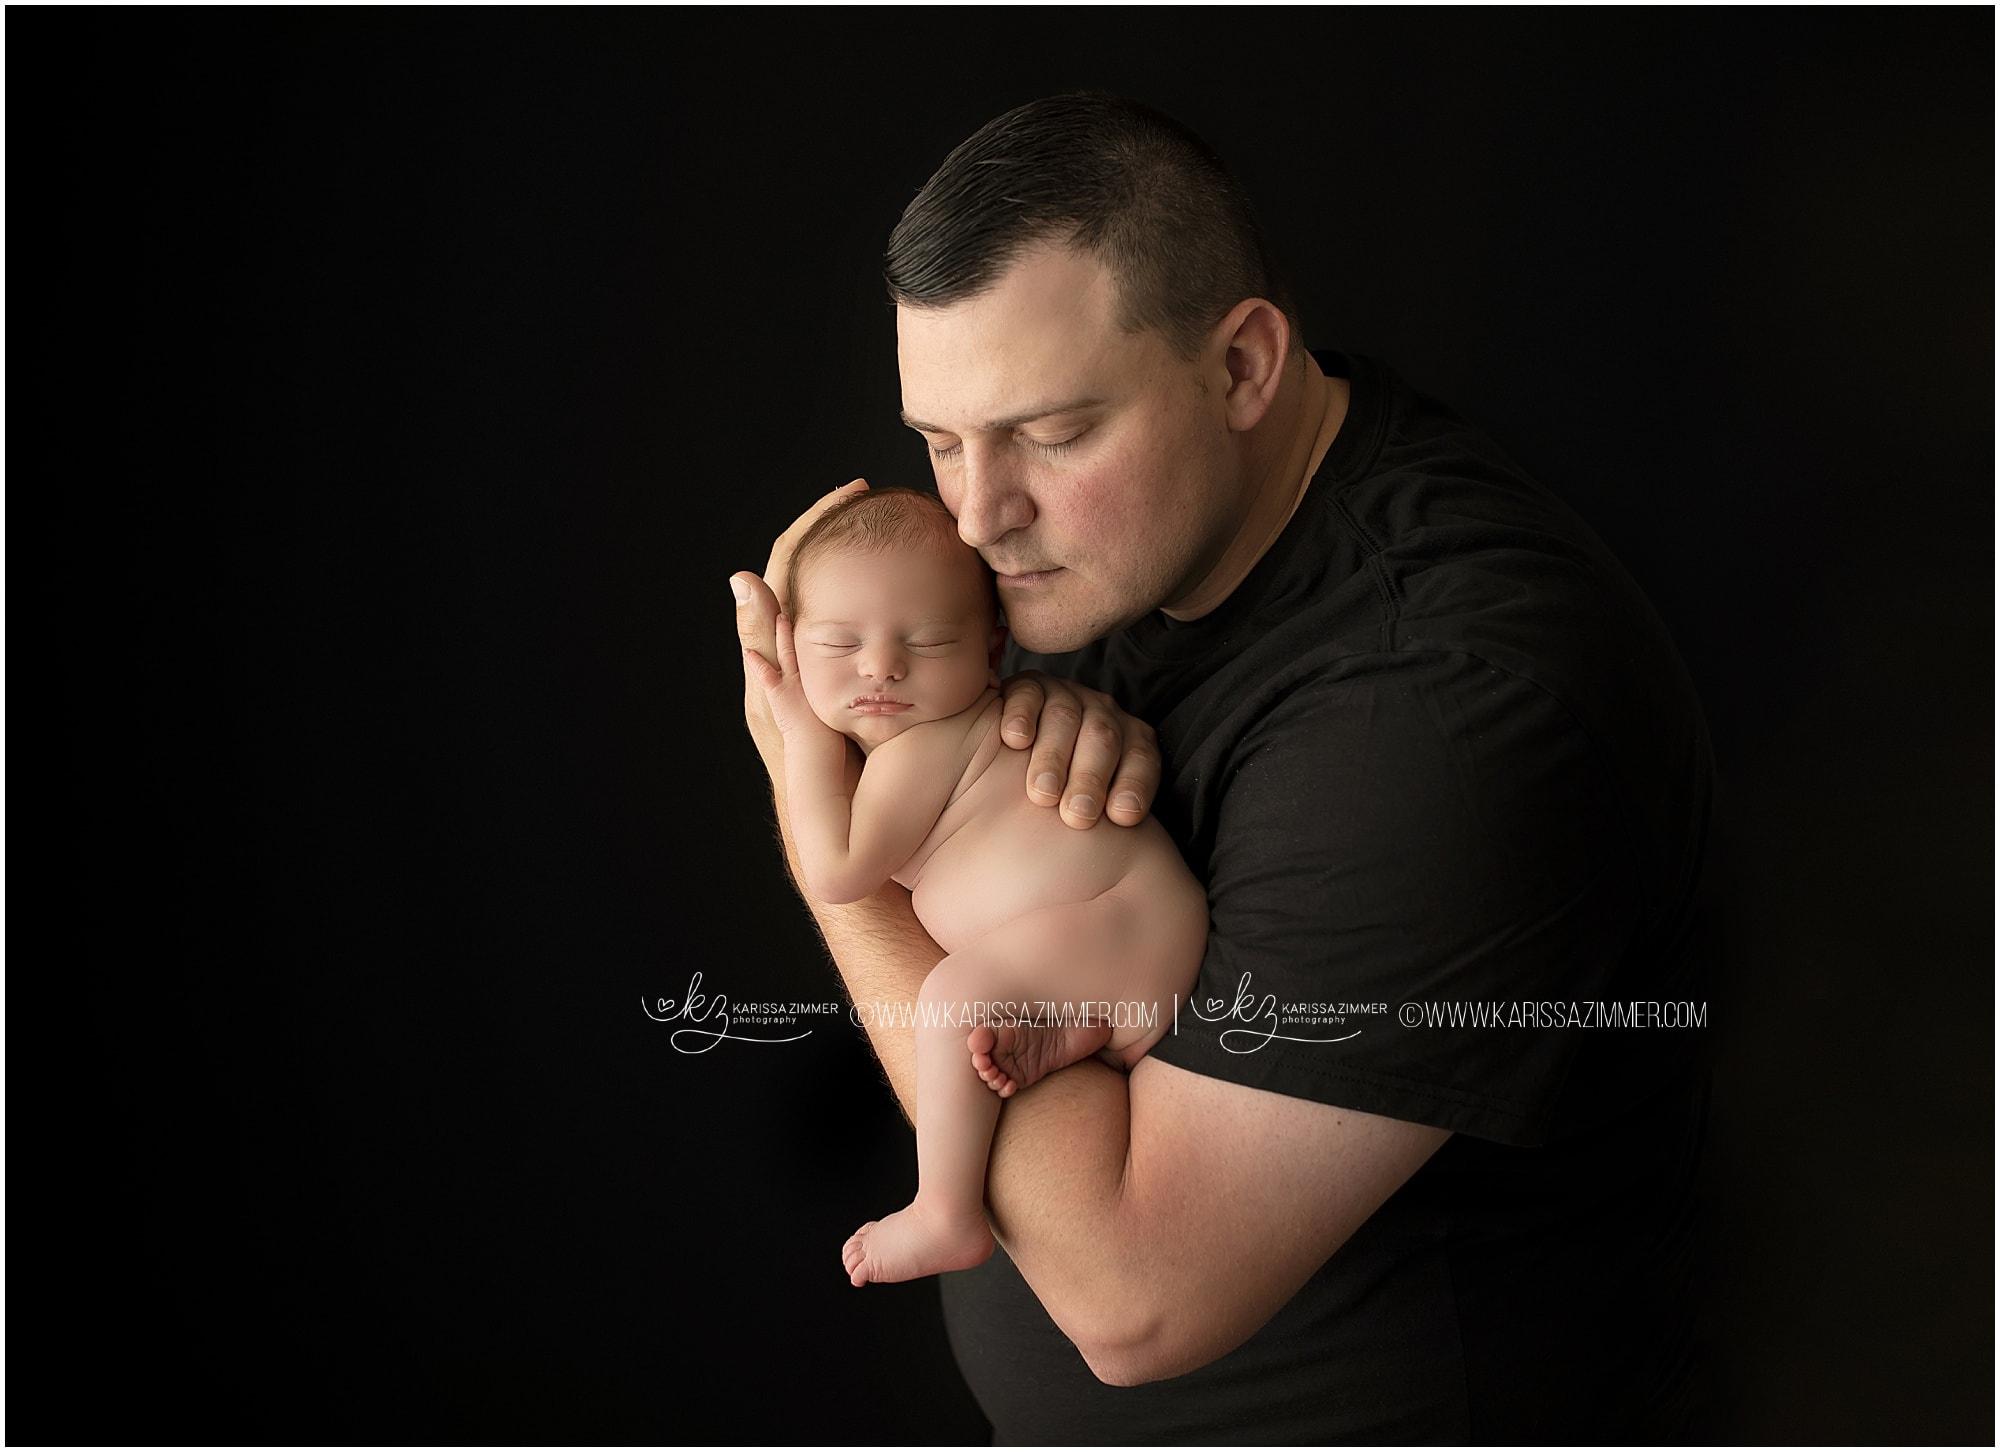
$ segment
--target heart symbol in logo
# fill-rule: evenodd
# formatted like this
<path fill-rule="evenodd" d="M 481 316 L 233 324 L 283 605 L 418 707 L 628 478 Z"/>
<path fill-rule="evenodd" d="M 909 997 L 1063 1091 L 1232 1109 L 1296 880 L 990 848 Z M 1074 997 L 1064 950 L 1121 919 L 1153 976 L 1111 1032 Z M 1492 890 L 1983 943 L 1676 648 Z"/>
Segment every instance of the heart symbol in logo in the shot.
<path fill-rule="evenodd" d="M 1219 1012 L 1223 1005 L 1223 1001 L 1218 998 L 1210 998 L 1207 1002 L 1207 1007 L 1210 1012 Z"/>

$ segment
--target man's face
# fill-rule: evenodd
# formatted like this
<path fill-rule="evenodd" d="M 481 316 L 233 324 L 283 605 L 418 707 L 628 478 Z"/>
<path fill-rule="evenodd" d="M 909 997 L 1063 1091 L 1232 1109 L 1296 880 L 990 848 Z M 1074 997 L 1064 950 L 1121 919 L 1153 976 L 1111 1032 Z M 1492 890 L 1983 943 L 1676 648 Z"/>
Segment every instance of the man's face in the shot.
<path fill-rule="evenodd" d="M 1010 632 L 1029 651 L 1055 654 L 1080 647 L 1181 598 L 1208 573 L 1234 529 L 1241 466 L 1225 422 L 1221 387 L 1201 388 L 1203 358 L 1182 364 L 1156 333 L 1124 334 L 1116 324 L 1117 284 L 1103 266 L 1087 255 L 1050 245 L 1026 254 L 986 293 L 940 310 L 897 308 L 904 419 L 926 437 L 941 498 L 957 520 L 961 537 L 995 569 Z"/>
<path fill-rule="evenodd" d="M 820 719 L 870 749 L 919 722 L 947 718 L 967 709 L 994 680 L 991 665 L 1005 635 L 994 629 L 983 570 L 972 556 L 947 540 L 938 548 L 899 548 L 882 553 L 833 548 L 809 560 L 800 587 L 805 610 L 794 626 L 794 643 L 806 698 Z"/>

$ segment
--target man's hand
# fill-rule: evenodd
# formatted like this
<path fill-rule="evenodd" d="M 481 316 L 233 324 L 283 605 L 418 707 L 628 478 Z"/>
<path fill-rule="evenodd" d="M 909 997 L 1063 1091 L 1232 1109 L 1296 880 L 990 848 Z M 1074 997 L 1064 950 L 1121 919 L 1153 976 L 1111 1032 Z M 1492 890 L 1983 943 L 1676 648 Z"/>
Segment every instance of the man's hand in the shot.
<path fill-rule="evenodd" d="M 731 576 L 739 641 L 744 654 L 746 724 L 774 782 L 782 780 L 782 731 L 773 715 L 762 677 L 752 663 L 753 655 L 769 671 L 780 670 L 775 621 L 782 610 L 788 610 L 790 602 L 780 598 L 793 553 L 801 537 L 827 508 L 868 487 L 865 479 L 856 479 L 818 499 L 776 539 L 762 577 L 746 571 Z"/>
<path fill-rule="evenodd" d="M 1109 819 L 1118 825 L 1135 826 L 1144 819 L 1160 784 L 1161 760 L 1152 726 L 1123 712 L 1109 696 L 1073 682 L 1030 670 L 1009 678 L 1004 687 L 1002 740 L 1010 747 L 1032 750 L 1027 777 L 1029 800 L 1044 806 L 1060 803 L 1063 823 L 1081 829 L 1094 825 L 1109 799 Z"/>

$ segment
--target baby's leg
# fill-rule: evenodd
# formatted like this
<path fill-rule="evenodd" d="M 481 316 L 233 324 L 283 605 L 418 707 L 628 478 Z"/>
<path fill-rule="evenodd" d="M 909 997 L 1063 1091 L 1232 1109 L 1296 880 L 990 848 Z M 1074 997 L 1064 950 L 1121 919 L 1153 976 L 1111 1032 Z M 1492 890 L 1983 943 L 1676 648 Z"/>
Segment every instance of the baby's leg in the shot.
<path fill-rule="evenodd" d="M 1199 971 L 1208 929 L 1206 897 L 1198 882 L 1178 863 L 1143 871 L 1090 903 L 1020 918 L 1019 962 L 1040 967 L 1023 979 L 1016 995 L 1032 999 L 1109 1002 L 1113 1021 L 1106 1027 L 1100 1014 L 1092 1028 L 1072 1022 L 1051 1026 L 1033 1022 L 974 1028 L 966 1042 L 975 1068 L 992 1092 L 1004 1098 L 1093 1053 L 1125 1073 L 1168 1032 L 1176 995 L 1189 992 Z"/>
<path fill-rule="evenodd" d="M 878 1221 L 867 1222 L 844 1244 L 842 1258 L 852 1284 L 900 1281 L 978 1265 L 990 1257 L 994 1242 L 984 1214 L 984 1190 L 988 1153 L 1001 1105 L 973 1070 L 966 1056 L 966 1004 L 991 997 L 979 984 L 983 965 L 973 956 L 958 953 L 941 961 L 928 975 L 919 995 L 916 1027 L 918 1192 L 909 1206 Z"/>
<path fill-rule="evenodd" d="M 916 1199 L 893 1215 L 866 1223 L 841 1247 L 840 1258 L 856 1287 L 872 1280 L 907 1280 L 975 1266 L 992 1254 L 992 1232 L 986 1223 L 986 1164 L 1003 1096 L 995 1074 L 1009 1080 L 1004 1095 L 1104 1049 L 1136 1057 L 1159 1040 L 1172 1020 L 1172 995 L 1195 980 L 1208 930 L 1208 907 L 1199 884 L 1186 877 L 1191 892 L 1115 890 L 1094 898 L 1024 913 L 971 942 L 931 969 L 918 996 L 916 1035 Z M 1091 1008 L 1055 1026 L 1007 1026 L 966 1030 L 970 1004 L 1006 1004 L 1051 1016 L 1063 1008 Z M 1120 1003 L 1131 1007 L 1122 1014 L 1105 1014 Z"/>
<path fill-rule="evenodd" d="M 842 1248 L 851 1283 L 904 1280 L 980 1264 L 991 1255 L 993 1240 L 983 1212 L 987 1160 L 1002 1098 L 987 1087 L 968 1052 L 968 1004 L 1029 1006 L 1143 1003 L 1139 1023 L 1114 1024 L 1100 1011 L 1095 1022 L 1032 1030 L 1010 1027 L 1002 1032 L 1021 1035 L 1016 1068 L 1027 1082 L 1100 1050 L 1156 1041 L 1170 1019 L 1172 990 L 1185 988 L 1197 969 L 1206 927 L 1206 903 L 1195 883 L 1193 901 L 1111 891 L 1091 901 L 1040 909 L 1004 923 L 937 964 L 920 990 L 917 1035 L 917 1129 L 919 1184 L 917 1196 L 906 1209 L 861 1227 Z M 1173 945 L 1158 927 L 1174 920 L 1195 932 L 1193 943 Z"/>

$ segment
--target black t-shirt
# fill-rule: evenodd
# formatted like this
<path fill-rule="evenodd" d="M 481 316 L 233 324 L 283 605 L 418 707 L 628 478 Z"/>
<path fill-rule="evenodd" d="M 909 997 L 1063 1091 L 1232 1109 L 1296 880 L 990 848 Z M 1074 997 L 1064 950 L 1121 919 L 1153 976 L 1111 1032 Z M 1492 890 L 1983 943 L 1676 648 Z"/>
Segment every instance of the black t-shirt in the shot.
<path fill-rule="evenodd" d="M 1153 1057 L 1211 1077 L 1456 1132 L 1247 1344 L 1195 1373 L 1130 1389 L 1099 1384 L 1004 1255 L 939 1281 L 960 1367 L 1004 1443 L 1675 1441 L 1690 1407 L 1691 1180 L 1706 1110 L 1706 1035 L 1694 1029 L 1555 1027 L 1647 1003 L 1705 1003 L 1694 907 L 1706 836 L 1713 766 L 1697 696 L 1668 636 L 1638 587 L 1586 525 L 1475 429 L 1374 360 L 1315 349 L 1323 371 L 1351 379 L 1349 414 L 1282 535 L 1217 611 L 1183 624 L 1157 613 L 1072 655 L 1041 657 L 1010 649 L 1005 669 L 1039 668 L 1102 689 L 1156 728 L 1167 768 L 1155 810 L 1208 890 L 1212 929 L 1198 985 Z M 1403 1015 L 1453 1012 L 1498 1014 L 1493 1027 L 1407 1027 Z M 1254 1247 L 1189 1245 L 1187 1255 L 1242 1258 Z"/>

